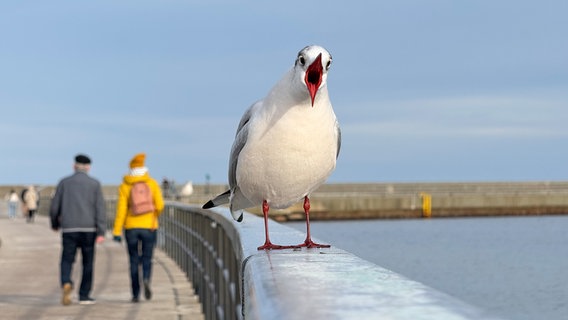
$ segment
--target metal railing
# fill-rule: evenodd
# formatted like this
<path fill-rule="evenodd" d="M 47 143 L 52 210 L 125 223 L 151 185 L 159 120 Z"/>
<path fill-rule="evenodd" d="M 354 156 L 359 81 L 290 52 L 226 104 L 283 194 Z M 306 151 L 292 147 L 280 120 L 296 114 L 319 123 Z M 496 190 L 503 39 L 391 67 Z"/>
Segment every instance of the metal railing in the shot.
<path fill-rule="evenodd" d="M 178 204 L 168 204 L 160 217 L 160 224 L 158 240 L 158 247 L 174 260 L 187 275 L 200 299 L 206 319 L 242 319 L 242 307 L 240 269 L 241 264 L 240 257 L 242 256 L 237 232 L 233 226 L 220 216 L 194 206 Z"/>

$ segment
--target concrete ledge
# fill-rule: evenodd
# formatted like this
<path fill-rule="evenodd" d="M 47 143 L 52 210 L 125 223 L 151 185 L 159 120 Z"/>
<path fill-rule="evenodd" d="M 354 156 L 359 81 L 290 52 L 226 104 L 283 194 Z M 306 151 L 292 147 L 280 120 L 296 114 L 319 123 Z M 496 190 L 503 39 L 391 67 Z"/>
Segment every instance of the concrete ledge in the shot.
<path fill-rule="evenodd" d="M 243 311 L 244 319 L 424 319 L 491 319 L 484 312 L 447 295 L 364 260 L 338 248 L 320 249 L 297 249 L 266 251 L 258 251 L 257 247 L 264 242 L 263 219 L 246 212 L 242 223 L 232 222 L 240 237 L 242 257 Z M 270 220 L 269 226 L 271 239 L 275 244 L 288 245 L 302 243 L 306 235 Z M 231 220 L 228 210 L 221 208 L 213 210 Z"/>

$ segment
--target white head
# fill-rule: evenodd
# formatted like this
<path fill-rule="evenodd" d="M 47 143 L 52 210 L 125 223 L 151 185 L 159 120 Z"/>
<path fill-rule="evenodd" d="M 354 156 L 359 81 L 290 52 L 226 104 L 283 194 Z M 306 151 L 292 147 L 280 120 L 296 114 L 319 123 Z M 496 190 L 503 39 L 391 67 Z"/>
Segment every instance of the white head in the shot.
<path fill-rule="evenodd" d="M 327 76 L 328 71 L 330 68 L 332 60 L 331 54 L 323 47 L 312 45 L 304 48 L 299 52 L 294 67 L 295 73 L 295 77 L 299 77 L 300 82 L 305 86 L 306 92 L 310 95 L 312 106 L 313 106 L 316 96 L 320 88 L 326 86 Z"/>

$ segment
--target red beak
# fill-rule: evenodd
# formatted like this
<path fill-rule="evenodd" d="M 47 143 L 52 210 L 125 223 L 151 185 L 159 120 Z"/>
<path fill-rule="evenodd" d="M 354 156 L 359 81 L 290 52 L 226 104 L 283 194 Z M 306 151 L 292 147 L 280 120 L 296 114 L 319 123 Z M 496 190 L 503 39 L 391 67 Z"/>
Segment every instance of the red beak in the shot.
<path fill-rule="evenodd" d="M 308 89 L 311 98 L 312 106 L 313 107 L 314 102 L 317 92 L 322 81 L 323 69 L 321 59 L 322 54 L 320 53 L 315 60 L 308 68 L 305 75 L 305 83 Z"/>

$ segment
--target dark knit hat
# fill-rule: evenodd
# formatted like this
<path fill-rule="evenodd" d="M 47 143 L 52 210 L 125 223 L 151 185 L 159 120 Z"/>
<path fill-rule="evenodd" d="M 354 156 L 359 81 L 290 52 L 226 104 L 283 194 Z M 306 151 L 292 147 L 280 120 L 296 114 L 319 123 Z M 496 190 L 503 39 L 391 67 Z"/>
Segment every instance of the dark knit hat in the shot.
<path fill-rule="evenodd" d="M 75 162 L 79 164 L 90 164 L 91 162 L 90 158 L 87 156 L 83 154 L 78 154 L 75 158 Z"/>

